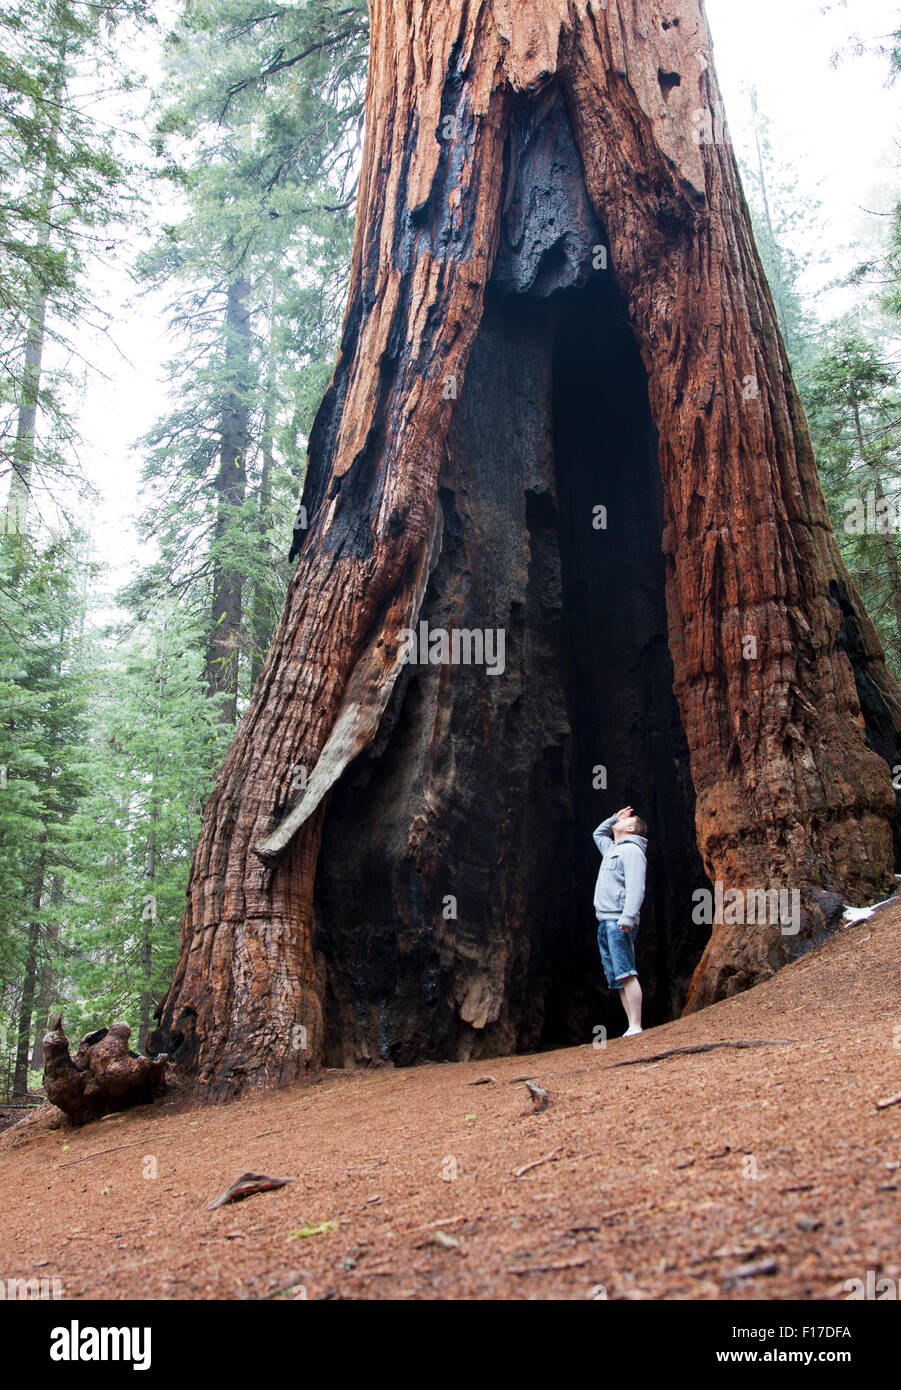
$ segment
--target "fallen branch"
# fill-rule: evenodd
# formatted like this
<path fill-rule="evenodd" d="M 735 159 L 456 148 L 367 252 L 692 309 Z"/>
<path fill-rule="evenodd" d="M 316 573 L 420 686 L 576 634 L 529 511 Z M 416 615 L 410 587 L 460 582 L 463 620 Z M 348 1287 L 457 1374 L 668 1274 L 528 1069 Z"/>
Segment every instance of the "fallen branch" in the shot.
<path fill-rule="evenodd" d="M 89 1153 L 57 1165 L 60 1168 L 77 1164 L 83 1161 L 100 1156 L 132 1147 L 142 1147 L 147 1143 L 146 1139 L 142 1139 L 124 1144 L 107 1148 Z"/>
<path fill-rule="evenodd" d="M 207 1210 L 213 1210 L 233 1201 L 237 1201 L 264 1191 L 278 1189 L 295 1180 L 291 1178 L 279 1178 L 250 1172 L 246 1172 L 238 1178 L 217 1198 L 207 1204 Z"/>
<path fill-rule="evenodd" d="M 876 1103 L 876 1108 L 880 1110 L 888 1108 L 897 1104 L 901 1103 L 901 1093 L 900 1093 Z"/>
<path fill-rule="evenodd" d="M 479 1219 L 477 1218 L 468 1218 L 465 1214 L 450 1218 L 443 1218 L 416 1228 L 418 1230 L 431 1230 L 437 1228 L 458 1224 L 468 1219 Z"/>
<path fill-rule="evenodd" d="M 704 1053 L 721 1048 L 743 1049 L 768 1046 L 794 1045 L 794 1040 L 738 1040 L 711 1042 L 671 1049 L 644 1057 L 635 1058 L 613 1063 L 613 1067 L 645 1064 L 660 1061 L 680 1055 L 691 1055 Z"/>
<path fill-rule="evenodd" d="M 513 1171 L 513 1177 L 520 1178 L 528 1172 L 545 1164 L 551 1162 L 556 1161 L 556 1157 L 561 1153 L 563 1145 L 556 1149 L 546 1156 L 525 1165 Z"/>
<path fill-rule="evenodd" d="M 556 1271 L 582 1267 L 589 1262 L 589 1257 L 577 1260 L 559 1261 L 540 1265 L 526 1266 L 511 1266 L 505 1272 L 512 1274 L 527 1274 Z"/>

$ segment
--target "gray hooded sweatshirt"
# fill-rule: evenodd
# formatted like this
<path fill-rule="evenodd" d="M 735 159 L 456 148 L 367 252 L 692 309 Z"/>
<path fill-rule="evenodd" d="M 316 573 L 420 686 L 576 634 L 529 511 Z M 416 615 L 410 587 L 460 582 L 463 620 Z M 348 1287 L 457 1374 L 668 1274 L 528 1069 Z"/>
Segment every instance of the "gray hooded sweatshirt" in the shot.
<path fill-rule="evenodd" d="M 626 835 L 617 844 L 611 831 L 617 817 L 613 816 L 595 830 L 593 838 L 603 857 L 594 895 L 594 906 L 598 921 L 614 919 L 627 928 L 639 925 L 640 911 L 645 894 L 647 837 L 636 834 Z"/>

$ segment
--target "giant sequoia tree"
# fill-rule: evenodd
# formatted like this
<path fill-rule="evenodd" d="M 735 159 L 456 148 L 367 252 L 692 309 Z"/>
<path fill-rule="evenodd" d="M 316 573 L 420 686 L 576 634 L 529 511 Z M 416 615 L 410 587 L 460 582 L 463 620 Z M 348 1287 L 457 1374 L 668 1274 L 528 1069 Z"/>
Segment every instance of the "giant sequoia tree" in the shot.
<path fill-rule="evenodd" d="M 841 901 L 886 894 L 893 879 L 893 788 L 901 699 L 838 551 L 729 145 L 701 0 L 373 0 L 366 136 L 349 302 L 338 364 L 311 435 L 297 567 L 269 655 L 207 810 L 192 872 L 179 967 L 151 1042 L 191 1068 L 199 1095 L 218 1097 L 291 1077 L 323 1059 L 461 1057 L 589 1038 L 600 1013 L 591 914 L 594 824 L 616 804 L 632 801 L 652 824 L 651 888 L 639 940 L 656 1018 L 699 1006 L 763 978 L 832 927 Z M 707 884 L 802 891 L 800 929 L 693 921 L 692 891 Z M 425 622 L 430 633 L 463 629 L 504 639 L 503 664 L 413 664 L 403 634 Z"/>

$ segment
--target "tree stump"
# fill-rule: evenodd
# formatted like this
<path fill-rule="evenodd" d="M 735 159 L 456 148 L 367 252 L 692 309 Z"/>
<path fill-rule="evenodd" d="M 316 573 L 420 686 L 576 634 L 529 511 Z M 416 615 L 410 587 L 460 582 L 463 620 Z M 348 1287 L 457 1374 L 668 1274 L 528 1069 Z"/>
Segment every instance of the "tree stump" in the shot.
<path fill-rule="evenodd" d="M 82 1039 L 74 1058 L 70 1057 L 69 1043 L 63 1030 L 61 1014 L 50 1019 L 50 1031 L 44 1036 L 45 1066 L 43 1081 L 48 1099 L 64 1113 L 73 1125 L 79 1126 L 113 1112 L 151 1101 L 165 1090 L 167 1058 L 143 1058 L 129 1050 L 130 1027 L 123 1022 L 89 1033 Z"/>

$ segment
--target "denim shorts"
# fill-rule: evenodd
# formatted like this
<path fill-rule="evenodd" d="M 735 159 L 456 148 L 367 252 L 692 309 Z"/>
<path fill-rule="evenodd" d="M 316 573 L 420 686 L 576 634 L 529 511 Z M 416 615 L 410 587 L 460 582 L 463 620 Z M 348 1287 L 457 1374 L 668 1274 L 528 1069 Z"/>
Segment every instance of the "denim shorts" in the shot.
<path fill-rule="evenodd" d="M 626 931 L 620 928 L 617 920 L 603 920 L 598 923 L 598 944 L 608 988 L 617 990 L 621 989 L 627 977 L 637 975 L 635 956 L 635 939 L 638 929 L 637 925 Z"/>

